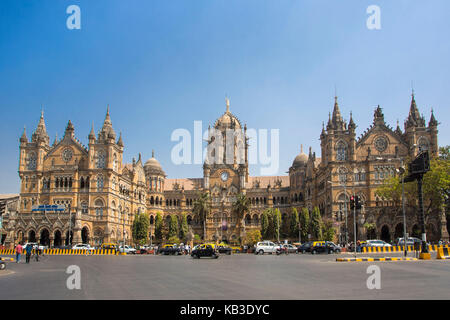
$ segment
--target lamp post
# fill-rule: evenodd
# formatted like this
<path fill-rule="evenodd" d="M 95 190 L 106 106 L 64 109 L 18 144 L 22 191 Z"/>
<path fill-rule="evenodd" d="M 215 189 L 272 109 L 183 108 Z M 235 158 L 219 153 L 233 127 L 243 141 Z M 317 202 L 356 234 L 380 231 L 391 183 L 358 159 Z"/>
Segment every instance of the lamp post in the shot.
<path fill-rule="evenodd" d="M 405 170 L 404 166 L 403 159 L 401 161 L 401 165 L 399 169 L 396 171 L 399 172 L 401 174 L 402 178 L 402 210 L 403 216 L 404 236 L 404 255 L 406 258 L 407 254 L 407 240 L 406 223 L 405 204 L 405 198 L 404 179 L 404 174 L 406 170 Z"/>
<path fill-rule="evenodd" d="M 68 241 L 68 245 L 71 246 L 71 206 L 69 203 L 68 208 L 69 220 L 69 224 Z"/>

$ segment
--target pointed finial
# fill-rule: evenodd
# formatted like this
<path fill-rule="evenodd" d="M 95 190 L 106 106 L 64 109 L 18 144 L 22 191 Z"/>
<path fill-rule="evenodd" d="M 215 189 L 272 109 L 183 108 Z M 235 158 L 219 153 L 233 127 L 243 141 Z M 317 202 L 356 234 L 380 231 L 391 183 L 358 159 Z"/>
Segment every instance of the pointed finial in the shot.
<path fill-rule="evenodd" d="M 156 157 L 155 156 L 155 153 L 153 148 L 152 153 L 152 158 Z"/>
<path fill-rule="evenodd" d="M 301 153 L 303 153 L 303 144 L 301 144 Z"/>
<path fill-rule="evenodd" d="M 226 100 L 226 112 L 229 112 L 230 104 L 230 102 L 227 96 L 225 100 Z"/>
<path fill-rule="evenodd" d="M 24 129 L 22 135 L 20 139 L 21 142 L 27 142 L 28 140 L 26 134 L 26 126 L 24 126 Z"/>

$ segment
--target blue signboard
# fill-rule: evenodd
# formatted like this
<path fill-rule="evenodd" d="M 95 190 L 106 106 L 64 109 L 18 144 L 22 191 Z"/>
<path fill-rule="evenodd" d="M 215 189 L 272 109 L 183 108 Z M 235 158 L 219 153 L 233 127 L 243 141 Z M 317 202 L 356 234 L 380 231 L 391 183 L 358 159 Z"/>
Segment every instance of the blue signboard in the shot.
<path fill-rule="evenodd" d="M 65 211 L 66 209 L 64 205 L 41 205 L 37 206 L 33 206 L 32 211 L 34 212 L 39 211 L 49 211 L 58 212 Z"/>

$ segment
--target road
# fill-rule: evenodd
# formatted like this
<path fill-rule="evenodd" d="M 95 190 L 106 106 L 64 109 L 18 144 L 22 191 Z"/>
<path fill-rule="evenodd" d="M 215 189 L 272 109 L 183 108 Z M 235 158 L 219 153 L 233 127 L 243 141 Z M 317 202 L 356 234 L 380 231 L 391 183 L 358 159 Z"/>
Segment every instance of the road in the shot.
<path fill-rule="evenodd" d="M 46 256 L 40 261 L 27 264 L 8 263 L 7 272 L 0 272 L 0 299 L 190 299 L 197 300 L 220 299 L 228 300 L 243 299 L 274 299 L 278 300 L 293 299 L 450 299 L 450 260 L 386 262 L 335 262 L 337 255 L 329 255 L 291 254 L 287 256 L 239 254 L 228 256 L 222 256 L 218 259 L 192 259 L 188 256 L 156 256 L 150 255 L 122 256 Z M 69 290 L 66 286 L 66 280 L 70 275 L 65 272 L 69 265 L 78 265 L 81 272 L 81 290 Z M 381 289 L 368 290 L 366 283 L 368 276 L 367 267 L 371 265 L 379 265 L 381 272 Z M 363 256 L 399 256 L 395 254 L 368 255 Z"/>

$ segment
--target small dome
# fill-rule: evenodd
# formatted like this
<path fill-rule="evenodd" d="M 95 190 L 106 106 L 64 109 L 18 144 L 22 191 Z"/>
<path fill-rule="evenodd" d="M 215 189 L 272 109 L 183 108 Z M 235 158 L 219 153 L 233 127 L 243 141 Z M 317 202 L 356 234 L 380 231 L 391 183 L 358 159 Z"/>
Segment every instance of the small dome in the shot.
<path fill-rule="evenodd" d="M 230 112 L 230 108 L 229 101 L 230 100 L 226 99 L 226 111 L 222 116 L 217 119 L 214 125 L 216 129 L 228 128 L 241 129 L 241 124 L 238 118 Z"/>
<path fill-rule="evenodd" d="M 152 158 L 151 158 L 145 162 L 144 167 L 145 171 L 148 172 L 156 173 L 160 173 L 164 175 L 164 172 L 161 165 L 158 160 L 154 157 L 154 151 L 152 151 Z"/>
<path fill-rule="evenodd" d="M 303 147 L 302 145 L 300 154 L 297 155 L 294 160 L 292 166 L 296 167 L 300 166 L 304 166 L 307 164 L 308 160 L 308 154 L 307 156 L 304 152 L 303 154 Z"/>

